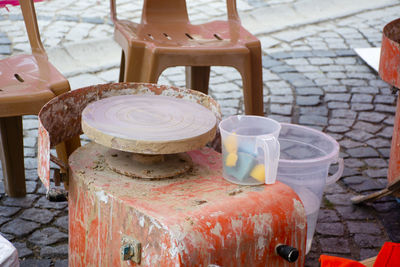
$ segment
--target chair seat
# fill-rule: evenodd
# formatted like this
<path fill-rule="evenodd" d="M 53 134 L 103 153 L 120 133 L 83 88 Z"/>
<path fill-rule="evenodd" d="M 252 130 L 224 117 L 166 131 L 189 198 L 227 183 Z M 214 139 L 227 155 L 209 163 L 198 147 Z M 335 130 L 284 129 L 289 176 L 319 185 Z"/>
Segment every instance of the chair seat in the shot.
<path fill-rule="evenodd" d="M 53 65 L 49 63 L 46 56 L 42 55 L 18 55 L 0 61 L 0 117 L 6 117 L 33 114 L 37 114 L 43 105 L 55 96 L 68 91 L 69 87 L 68 81 L 57 71 Z"/>
<path fill-rule="evenodd" d="M 179 53 L 185 53 L 185 48 L 192 53 L 194 49 L 200 51 L 204 50 L 208 53 L 226 53 L 229 49 L 236 51 L 246 47 L 246 43 L 259 40 L 251 34 L 236 22 L 224 21 L 215 21 L 208 23 L 196 25 L 185 23 L 144 24 L 138 24 L 125 20 L 120 20 L 115 25 L 115 34 L 117 42 L 120 41 L 118 37 L 120 33 L 124 39 L 133 42 L 139 42 L 146 43 L 147 47 L 163 49 L 167 51 L 179 48 Z"/>

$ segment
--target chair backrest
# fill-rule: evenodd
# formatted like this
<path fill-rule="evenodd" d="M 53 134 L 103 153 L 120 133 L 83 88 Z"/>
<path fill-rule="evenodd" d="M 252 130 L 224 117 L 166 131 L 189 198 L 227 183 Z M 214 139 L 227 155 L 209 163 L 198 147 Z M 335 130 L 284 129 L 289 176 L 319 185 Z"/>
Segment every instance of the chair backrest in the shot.
<path fill-rule="evenodd" d="M 40 35 L 37 20 L 34 4 L 33 0 L 21 0 L 20 3 L 21 8 L 23 17 L 24 19 L 25 25 L 29 40 L 32 51 L 33 54 L 37 53 L 41 54 L 46 55 L 46 53 L 40 38 Z"/>
<path fill-rule="evenodd" d="M 142 14 L 142 23 L 146 24 L 147 23 L 161 23 L 176 22 L 180 22 L 180 23 L 189 21 L 186 4 L 186 0 L 144 0 Z"/>

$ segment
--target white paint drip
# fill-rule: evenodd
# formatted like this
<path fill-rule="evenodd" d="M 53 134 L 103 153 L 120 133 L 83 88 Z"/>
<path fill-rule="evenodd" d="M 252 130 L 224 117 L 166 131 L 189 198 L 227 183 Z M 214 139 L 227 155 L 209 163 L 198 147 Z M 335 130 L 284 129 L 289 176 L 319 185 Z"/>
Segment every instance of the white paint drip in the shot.
<path fill-rule="evenodd" d="M 221 238 L 222 246 L 223 248 L 224 246 L 224 239 L 222 235 L 221 236 L 222 227 L 218 221 L 217 223 L 213 229 L 211 229 L 211 233 L 215 234 L 216 235 Z"/>
<path fill-rule="evenodd" d="M 300 200 L 294 199 L 293 200 L 294 211 L 298 214 L 296 214 L 297 216 L 295 217 L 299 217 L 304 216 L 305 212 L 303 205 Z M 296 226 L 297 228 L 304 229 L 306 227 L 306 223 L 298 223 L 297 221 Z"/>
<path fill-rule="evenodd" d="M 108 202 L 108 197 L 104 192 L 103 190 L 96 192 L 96 196 L 98 197 L 99 201 L 101 201 L 107 204 Z"/>
<path fill-rule="evenodd" d="M 153 224 L 159 229 L 163 228 L 162 227 L 157 221 L 152 218 L 150 218 L 150 219 L 152 223 Z"/>
<path fill-rule="evenodd" d="M 224 214 L 224 212 L 220 211 L 216 211 L 218 212 L 214 212 L 210 214 L 210 217 L 217 217 Z"/>
<path fill-rule="evenodd" d="M 145 227 L 144 226 L 145 221 L 143 216 L 142 215 L 139 219 L 139 224 L 141 227 Z"/>

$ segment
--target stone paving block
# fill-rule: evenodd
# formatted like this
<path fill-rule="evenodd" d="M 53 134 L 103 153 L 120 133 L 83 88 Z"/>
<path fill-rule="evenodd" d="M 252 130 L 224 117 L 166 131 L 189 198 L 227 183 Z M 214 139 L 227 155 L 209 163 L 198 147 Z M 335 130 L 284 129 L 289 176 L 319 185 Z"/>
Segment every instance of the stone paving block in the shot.
<path fill-rule="evenodd" d="M 271 96 L 271 103 L 284 104 L 289 104 L 293 102 L 293 96 L 289 95 L 283 96 L 272 95 L 274 96 Z"/>
<path fill-rule="evenodd" d="M 364 159 L 364 160 L 368 166 L 372 167 L 376 167 L 378 168 L 382 167 L 386 167 L 388 166 L 388 162 L 381 158 L 367 158 L 369 159 Z"/>
<path fill-rule="evenodd" d="M 331 65 L 321 66 L 319 67 L 321 71 L 328 72 L 338 72 L 345 71 L 345 68 L 344 67 L 340 65 L 330 64 Z"/>
<path fill-rule="evenodd" d="M 299 95 L 319 95 L 319 96 L 324 94 L 323 90 L 321 88 L 317 87 L 296 87 L 296 93 Z"/>
<path fill-rule="evenodd" d="M 390 113 L 395 114 L 396 110 L 396 107 L 394 105 L 390 106 L 392 105 L 376 104 L 375 107 L 375 111 L 380 112 L 386 112 Z"/>
<path fill-rule="evenodd" d="M 294 65 L 297 71 L 302 73 L 311 72 L 316 72 L 320 71 L 320 68 L 316 66 L 308 65 Z"/>
<path fill-rule="evenodd" d="M 56 228 L 52 227 L 48 227 L 40 230 L 35 231 L 28 239 L 31 242 L 35 244 L 40 246 L 47 245 L 51 245 L 68 239 L 68 234 L 61 232 Z"/>
<path fill-rule="evenodd" d="M 340 219 L 337 215 L 335 211 L 335 210 L 324 209 L 320 209 L 318 216 L 318 223 L 326 223 L 339 222 L 340 220 Z"/>
<path fill-rule="evenodd" d="M 347 158 L 349 159 L 344 160 L 344 163 L 346 167 L 361 167 L 365 165 L 364 162 L 359 159 Z M 340 143 L 341 145 L 341 142 Z"/>
<path fill-rule="evenodd" d="M 391 138 L 393 134 L 393 127 L 385 127 L 383 130 L 377 133 L 378 136 L 386 138 Z"/>
<path fill-rule="evenodd" d="M 37 169 L 38 164 L 37 162 L 37 158 L 24 158 L 24 161 L 25 169 Z"/>
<path fill-rule="evenodd" d="M 284 115 L 291 115 L 292 111 L 292 107 L 293 106 L 289 105 L 271 104 L 270 107 L 270 112 L 273 113 Z"/>
<path fill-rule="evenodd" d="M 364 234 L 355 234 L 354 237 L 354 241 L 357 246 L 364 248 L 379 248 L 383 245 L 386 240 L 383 237 L 374 235 Z"/>
<path fill-rule="evenodd" d="M 334 184 L 326 185 L 324 189 L 324 194 L 328 195 L 331 194 L 337 194 L 346 193 L 347 191 L 342 188 L 338 183 L 332 183 Z M 329 173 L 331 174 L 337 171 L 337 168 L 334 168 L 334 171 Z"/>
<path fill-rule="evenodd" d="M 358 87 L 352 87 L 351 89 L 351 93 L 373 94 L 377 94 L 379 93 L 379 89 L 375 87 L 369 86 L 362 86 Z M 376 95 L 375 98 L 377 97 Z"/>
<path fill-rule="evenodd" d="M 334 62 L 331 58 L 327 57 L 313 57 L 309 58 L 309 60 L 312 65 L 330 65 L 334 63 Z"/>
<path fill-rule="evenodd" d="M 325 92 L 330 93 L 342 93 L 347 92 L 347 90 L 345 86 L 326 86 L 322 87 Z"/>
<path fill-rule="evenodd" d="M 300 107 L 300 114 L 306 114 L 304 115 L 311 114 L 322 116 L 327 116 L 328 114 L 328 109 L 324 106 L 319 106 L 315 107 Z"/>
<path fill-rule="evenodd" d="M 379 138 L 375 138 L 367 141 L 367 144 L 375 148 L 386 147 L 390 147 L 391 143 L 391 141 L 387 139 Z"/>
<path fill-rule="evenodd" d="M 47 267 L 51 266 L 51 260 L 47 259 L 25 259 L 27 260 L 20 261 L 20 267 Z"/>
<path fill-rule="evenodd" d="M 379 155 L 376 150 L 370 147 L 358 147 L 354 148 L 351 148 L 346 150 L 346 154 L 347 152 L 351 157 L 358 158 L 359 158 L 378 157 Z"/>
<path fill-rule="evenodd" d="M 376 150 L 378 150 L 382 157 L 387 158 L 389 158 L 390 154 L 390 148 L 379 148 Z"/>
<path fill-rule="evenodd" d="M 54 221 L 54 225 L 58 226 L 59 227 L 63 228 L 63 229 L 68 231 L 68 215 L 64 216 L 57 218 L 55 222 Z"/>
<path fill-rule="evenodd" d="M 26 192 L 30 194 L 35 192 L 36 190 L 37 183 L 34 181 L 28 181 L 24 182 L 26 183 Z"/>
<path fill-rule="evenodd" d="M 319 234 L 326 236 L 342 236 L 344 233 L 344 228 L 342 223 L 340 222 L 336 222 L 338 223 L 333 222 L 325 223 L 319 222 L 316 226 L 316 232 Z"/>
<path fill-rule="evenodd" d="M 351 95 L 349 94 L 343 94 L 335 93 L 337 94 L 332 94 L 328 93 L 330 94 L 325 94 L 324 100 L 327 102 L 332 101 L 339 101 L 346 102 L 350 100 Z"/>
<path fill-rule="evenodd" d="M 351 98 L 351 102 L 366 103 L 371 103 L 373 98 L 373 96 L 368 94 L 353 94 Z"/>
<path fill-rule="evenodd" d="M 54 267 L 68 267 L 68 260 L 56 260 L 54 263 Z"/>
<path fill-rule="evenodd" d="M 352 148 L 359 147 L 364 145 L 364 143 L 354 141 L 349 139 L 344 139 L 346 140 L 342 140 L 339 142 L 340 146 L 347 149 L 348 148 Z M 329 127 L 331 127 L 330 125 Z"/>
<path fill-rule="evenodd" d="M 376 75 L 370 73 L 360 72 L 351 72 L 347 74 L 347 77 L 350 78 L 359 78 L 369 80 L 375 79 L 376 77 Z"/>
<path fill-rule="evenodd" d="M 382 80 L 380 79 L 376 79 L 378 80 L 370 80 L 369 83 L 372 87 L 387 88 L 388 86 L 388 84 Z"/>
<path fill-rule="evenodd" d="M 326 130 L 329 132 L 334 133 L 344 133 L 348 131 L 349 129 L 348 127 L 344 126 L 330 125 L 332 126 L 328 126 Z"/>
<path fill-rule="evenodd" d="M 301 115 L 299 118 L 299 123 L 302 124 L 316 126 L 314 125 L 325 126 L 327 125 L 327 117 L 316 115 Z"/>
<path fill-rule="evenodd" d="M 306 72 L 302 73 L 305 77 L 312 80 L 320 78 L 326 78 L 326 75 L 323 73 L 319 71 L 315 71 L 317 72 Z"/>
<path fill-rule="evenodd" d="M 366 170 L 362 173 L 366 176 L 373 178 L 385 178 L 387 177 L 387 173 L 388 169 L 386 168 L 377 168 L 373 169 L 371 168 Z"/>
<path fill-rule="evenodd" d="M 20 216 L 20 218 L 27 220 L 28 220 L 43 224 L 46 224 L 53 220 L 55 213 L 50 211 L 46 209 L 42 209 L 32 208 L 24 211 Z"/>
<path fill-rule="evenodd" d="M 297 96 L 296 99 L 296 104 L 300 105 L 301 106 L 313 106 L 317 105 L 321 102 L 320 97 L 321 96 Z"/>
<path fill-rule="evenodd" d="M 339 85 L 339 84 L 338 80 L 329 78 L 318 78 L 314 80 L 314 82 L 316 85 L 321 87 L 322 86 L 330 86 Z"/>
<path fill-rule="evenodd" d="M 69 205 L 68 204 L 67 202 L 51 202 L 48 200 L 47 200 L 45 196 L 43 196 L 38 200 L 34 206 L 34 207 L 38 208 L 47 209 L 56 209 L 60 210 L 65 208 Z"/>
<path fill-rule="evenodd" d="M 20 259 L 33 255 L 33 251 L 27 247 L 25 242 L 13 242 L 13 244 L 17 250 L 18 252 L 18 256 Z M 22 263 L 21 266 L 23 266 Z"/>
<path fill-rule="evenodd" d="M 363 234 L 380 235 L 381 233 L 380 225 L 374 222 L 362 222 L 348 221 L 347 224 L 348 229 L 350 234 Z"/>
<path fill-rule="evenodd" d="M 328 78 L 335 79 L 343 79 L 347 77 L 345 73 L 344 72 L 336 71 L 334 72 L 330 72 L 326 73 L 326 75 Z"/>
<path fill-rule="evenodd" d="M 32 194 L 28 194 L 24 197 L 18 198 L 5 197 L 7 198 L 3 199 L 3 205 L 8 206 L 17 207 L 21 207 L 26 208 L 31 207 L 34 202 L 38 197 L 37 195 Z"/>
<path fill-rule="evenodd" d="M 334 118 L 333 119 L 329 119 L 329 124 L 332 125 L 341 125 L 349 127 L 353 125 L 355 120 L 353 119 Z M 333 103 L 335 102 L 330 102 Z"/>
<path fill-rule="evenodd" d="M 31 222 L 27 221 L 17 218 L 5 224 L 0 228 L 1 232 L 12 234 L 18 237 L 22 237 L 32 232 L 40 227 L 40 225 L 34 222 Z"/>
<path fill-rule="evenodd" d="M 58 245 L 53 247 L 49 246 L 45 246 L 41 248 L 40 252 L 40 256 L 44 258 L 59 257 L 66 257 L 68 254 L 68 245 L 66 244 L 61 244 L 63 245 Z"/>
<path fill-rule="evenodd" d="M 351 103 L 351 110 L 358 111 L 370 111 L 374 110 L 374 105 L 370 104 L 360 103 Z"/>
<path fill-rule="evenodd" d="M 369 209 L 352 205 L 347 205 L 349 206 L 339 206 L 335 207 L 335 208 L 343 219 L 348 220 L 371 220 L 375 219 L 374 215 L 371 213 Z"/>
<path fill-rule="evenodd" d="M 17 213 L 17 212 L 21 210 L 21 208 L 19 207 L 14 207 L 0 206 L 0 216 L 6 217 L 10 217 Z"/>
<path fill-rule="evenodd" d="M 350 248 L 347 240 L 339 237 L 335 237 L 337 238 L 320 238 L 319 242 L 320 241 L 322 252 L 327 253 L 351 253 Z"/>
<path fill-rule="evenodd" d="M 364 131 L 371 133 L 375 133 L 382 129 L 382 125 L 369 123 L 368 122 L 358 121 L 357 121 L 353 127 L 355 129 L 356 129 Z"/>
<path fill-rule="evenodd" d="M 371 134 L 364 131 L 355 129 L 356 130 L 349 131 L 344 135 L 356 141 L 361 142 L 367 141 L 368 140 L 375 136 Z"/>
<path fill-rule="evenodd" d="M 0 226 L 7 222 L 11 220 L 11 218 L 7 218 L 2 216 L 0 216 Z"/>
<path fill-rule="evenodd" d="M 5 55 L 10 55 L 12 51 L 10 46 L 8 45 L 0 45 L 0 54 Z"/>

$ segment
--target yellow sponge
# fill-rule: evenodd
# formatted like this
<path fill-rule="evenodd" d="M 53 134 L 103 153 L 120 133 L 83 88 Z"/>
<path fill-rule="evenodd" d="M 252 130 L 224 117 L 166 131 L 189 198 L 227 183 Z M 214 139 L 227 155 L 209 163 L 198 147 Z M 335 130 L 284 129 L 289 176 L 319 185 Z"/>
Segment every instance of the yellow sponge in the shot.
<path fill-rule="evenodd" d="M 224 146 L 226 151 L 229 153 L 237 153 L 238 145 L 238 143 L 236 133 L 233 133 L 227 137 L 224 142 Z"/>
<path fill-rule="evenodd" d="M 229 153 L 226 157 L 226 164 L 224 165 L 231 167 L 235 166 L 238 159 L 238 157 L 236 153 Z"/>
<path fill-rule="evenodd" d="M 250 176 L 261 182 L 265 182 L 265 168 L 264 164 L 257 164 L 252 170 L 250 174 Z"/>

